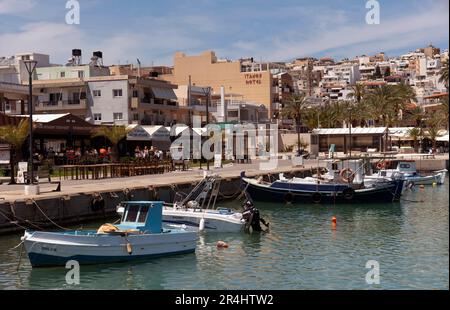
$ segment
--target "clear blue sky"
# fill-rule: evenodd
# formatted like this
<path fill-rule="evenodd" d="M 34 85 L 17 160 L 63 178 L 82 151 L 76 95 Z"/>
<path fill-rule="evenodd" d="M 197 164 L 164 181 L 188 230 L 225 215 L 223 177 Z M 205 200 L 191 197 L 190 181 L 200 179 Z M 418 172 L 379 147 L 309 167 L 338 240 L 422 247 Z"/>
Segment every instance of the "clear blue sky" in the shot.
<path fill-rule="evenodd" d="M 392 56 L 400 54 L 431 43 L 444 49 L 448 48 L 449 36 L 449 0 L 379 0 L 381 8 L 381 25 L 366 25 L 365 20 L 365 0 L 316 0 L 312 1 L 294 0 L 98 0 L 79 0 L 81 7 L 81 25 L 69 25 L 65 24 L 66 0 L 0 0 L 0 56 L 6 56 L 21 52 L 33 51 L 51 54 L 53 63 L 62 63 L 66 62 L 72 48 L 82 48 L 87 58 L 94 50 L 103 50 L 106 64 L 135 62 L 138 57 L 145 65 L 171 65 L 174 51 L 181 51 L 191 54 L 214 49 L 219 57 L 227 58 L 253 57 L 267 61 L 283 61 L 304 56 L 330 56 L 338 59 L 383 51 Z"/>

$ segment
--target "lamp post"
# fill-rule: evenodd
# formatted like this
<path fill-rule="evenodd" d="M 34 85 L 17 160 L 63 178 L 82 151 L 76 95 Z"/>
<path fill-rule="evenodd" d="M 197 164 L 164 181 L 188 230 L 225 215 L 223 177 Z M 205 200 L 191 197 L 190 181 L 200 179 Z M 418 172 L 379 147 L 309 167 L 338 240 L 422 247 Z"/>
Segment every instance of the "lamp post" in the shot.
<path fill-rule="evenodd" d="M 349 119 L 349 151 L 349 157 L 353 156 L 352 155 L 352 107 L 349 107 L 348 110 L 350 118 Z"/>
<path fill-rule="evenodd" d="M 209 104 L 211 92 L 211 87 L 202 88 L 202 89 L 206 97 L 206 125 L 210 124 L 209 123 Z M 209 159 L 207 159 L 207 169 L 209 172 L 210 168 Z"/>
<path fill-rule="evenodd" d="M 37 65 L 37 61 L 33 60 L 27 60 L 23 61 L 29 76 L 29 98 L 28 102 L 29 122 L 29 166 L 31 171 L 28 175 L 30 176 L 28 181 L 29 185 L 34 186 L 34 176 L 33 153 L 33 85 L 32 87 L 33 79 L 33 74 Z"/>

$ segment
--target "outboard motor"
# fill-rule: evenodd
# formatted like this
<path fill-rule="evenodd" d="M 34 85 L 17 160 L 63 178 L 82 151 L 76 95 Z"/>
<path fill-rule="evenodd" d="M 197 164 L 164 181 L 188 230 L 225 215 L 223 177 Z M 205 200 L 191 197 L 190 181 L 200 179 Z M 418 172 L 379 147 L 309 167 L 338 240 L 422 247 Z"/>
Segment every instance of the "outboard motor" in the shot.
<path fill-rule="evenodd" d="M 268 228 L 270 224 L 266 222 L 262 217 L 261 219 L 260 213 L 258 209 L 254 207 L 253 203 L 251 201 L 247 201 L 244 205 L 244 211 L 241 216 L 245 219 L 246 223 L 246 230 L 249 231 L 250 227 L 251 227 L 253 231 L 261 232 L 262 231 L 266 231 L 261 227 L 261 223 Z"/>

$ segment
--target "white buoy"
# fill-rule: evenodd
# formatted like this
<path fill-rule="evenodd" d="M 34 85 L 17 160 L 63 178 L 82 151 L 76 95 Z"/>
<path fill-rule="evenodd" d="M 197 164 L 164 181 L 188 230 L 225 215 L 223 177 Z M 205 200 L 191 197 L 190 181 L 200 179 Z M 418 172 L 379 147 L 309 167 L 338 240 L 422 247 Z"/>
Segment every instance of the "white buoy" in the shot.
<path fill-rule="evenodd" d="M 202 217 L 199 224 L 199 231 L 204 231 L 205 227 L 205 219 Z"/>

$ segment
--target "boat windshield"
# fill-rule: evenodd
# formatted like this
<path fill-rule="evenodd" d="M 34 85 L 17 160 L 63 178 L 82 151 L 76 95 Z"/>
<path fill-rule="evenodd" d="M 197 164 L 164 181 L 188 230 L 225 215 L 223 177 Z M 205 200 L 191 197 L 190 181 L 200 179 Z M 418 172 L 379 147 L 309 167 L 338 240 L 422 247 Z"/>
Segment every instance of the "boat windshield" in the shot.
<path fill-rule="evenodd" d="M 139 223 L 145 223 L 146 221 L 149 210 L 149 205 L 143 205 L 140 210 L 138 220 Z"/>
<path fill-rule="evenodd" d="M 136 221 L 140 207 L 141 206 L 135 205 L 130 205 L 126 214 L 125 222 L 136 222 Z"/>

